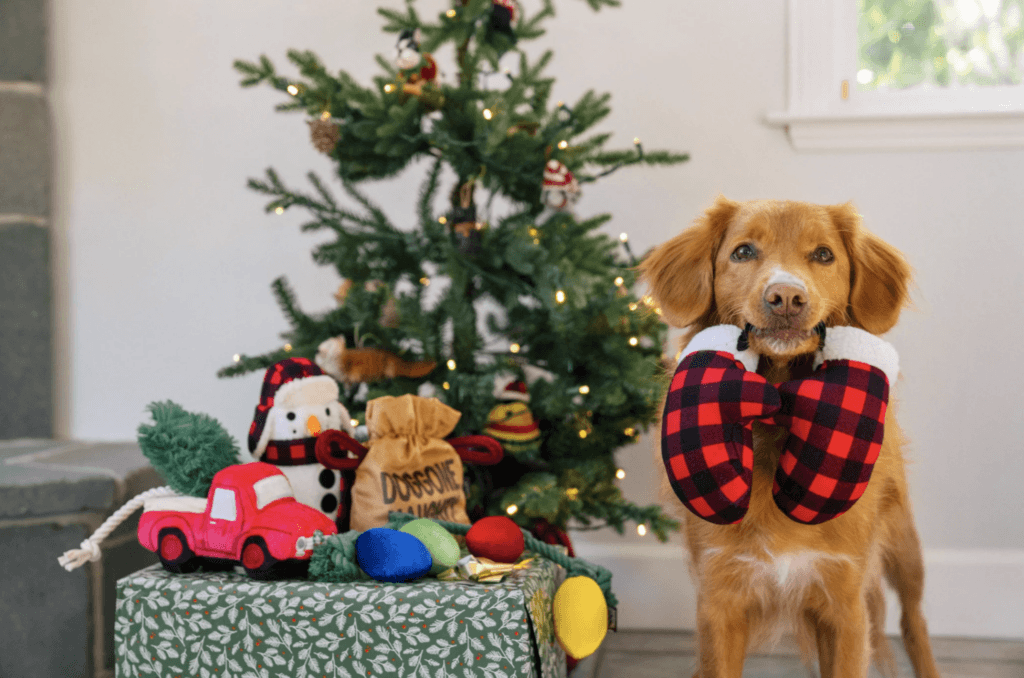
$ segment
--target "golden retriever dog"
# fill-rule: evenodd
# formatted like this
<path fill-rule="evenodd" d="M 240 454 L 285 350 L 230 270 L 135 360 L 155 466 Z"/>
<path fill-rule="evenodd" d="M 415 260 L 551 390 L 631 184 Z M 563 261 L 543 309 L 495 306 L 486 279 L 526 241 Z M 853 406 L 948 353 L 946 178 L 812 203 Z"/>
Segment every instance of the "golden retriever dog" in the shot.
<path fill-rule="evenodd" d="M 902 607 L 901 628 L 906 648 L 918 678 L 938 678 L 922 611 L 924 572 L 920 545 L 911 510 L 904 468 L 903 438 L 897 425 L 893 401 L 885 414 L 884 438 L 867 489 L 848 512 L 821 524 L 802 524 L 787 517 L 774 503 L 771 489 L 787 431 L 755 420 L 753 427 L 753 475 L 748 511 L 739 523 L 724 525 L 707 522 L 680 507 L 692 576 L 698 592 L 697 613 L 700 678 L 740 678 L 746 652 L 788 631 L 794 634 L 809 667 L 816 657 L 822 678 L 864 678 L 872 660 L 884 676 L 897 676 L 894 657 L 886 638 L 882 578 L 897 592 Z M 756 371 L 773 384 L 810 375 L 818 342 L 814 328 L 823 322 L 826 328 L 851 326 L 879 336 L 893 327 L 907 301 L 910 270 L 900 252 L 866 230 L 852 204 L 826 205 L 779 201 L 734 202 L 720 197 L 693 226 L 654 250 L 641 264 L 642 274 L 669 324 L 687 329 L 681 347 L 701 330 L 723 324 L 749 329 L 749 348 L 760 356 Z M 680 506 L 663 470 L 663 494 Z"/>

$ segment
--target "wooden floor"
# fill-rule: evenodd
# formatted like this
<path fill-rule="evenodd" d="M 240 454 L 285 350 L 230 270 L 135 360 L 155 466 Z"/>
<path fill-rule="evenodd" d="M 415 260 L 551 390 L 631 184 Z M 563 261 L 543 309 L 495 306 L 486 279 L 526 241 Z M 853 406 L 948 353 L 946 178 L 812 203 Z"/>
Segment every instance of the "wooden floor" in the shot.
<path fill-rule="evenodd" d="M 616 633 L 609 632 L 598 652 L 580 663 L 570 678 L 692 678 L 695 667 L 695 639 L 692 634 L 679 632 L 623 631 Z M 942 678 L 1024 678 L 1024 641 L 984 640 L 953 638 L 932 638 L 933 648 Z M 771 653 L 748 656 L 743 673 L 744 678 L 808 678 L 810 674 L 800 661 L 794 643 L 783 641 Z M 893 637 L 892 643 L 897 656 L 901 676 L 912 677 L 913 673 L 900 641 Z M 871 678 L 878 678 L 880 674 L 872 668 Z"/>

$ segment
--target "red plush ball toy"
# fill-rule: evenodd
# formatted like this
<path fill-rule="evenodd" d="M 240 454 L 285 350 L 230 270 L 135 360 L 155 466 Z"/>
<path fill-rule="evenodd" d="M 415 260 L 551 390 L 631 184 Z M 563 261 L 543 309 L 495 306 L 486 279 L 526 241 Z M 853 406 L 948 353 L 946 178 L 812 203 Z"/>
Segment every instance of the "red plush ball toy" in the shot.
<path fill-rule="evenodd" d="M 515 522 L 506 516 L 492 516 L 483 518 L 474 523 L 466 535 L 465 540 L 470 553 L 476 557 L 487 558 L 496 562 L 513 563 L 520 557 L 525 548 L 525 541 L 521 530 Z"/>

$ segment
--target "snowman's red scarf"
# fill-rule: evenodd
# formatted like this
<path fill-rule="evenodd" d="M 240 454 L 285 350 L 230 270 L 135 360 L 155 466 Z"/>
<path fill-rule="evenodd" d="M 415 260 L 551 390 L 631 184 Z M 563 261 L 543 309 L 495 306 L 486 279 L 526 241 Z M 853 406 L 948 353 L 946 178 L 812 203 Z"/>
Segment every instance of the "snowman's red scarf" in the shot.
<path fill-rule="evenodd" d="M 279 466 L 313 464 L 318 463 L 315 451 L 317 437 L 307 437 L 309 438 L 279 441 L 269 441 L 266 450 L 259 460 Z"/>

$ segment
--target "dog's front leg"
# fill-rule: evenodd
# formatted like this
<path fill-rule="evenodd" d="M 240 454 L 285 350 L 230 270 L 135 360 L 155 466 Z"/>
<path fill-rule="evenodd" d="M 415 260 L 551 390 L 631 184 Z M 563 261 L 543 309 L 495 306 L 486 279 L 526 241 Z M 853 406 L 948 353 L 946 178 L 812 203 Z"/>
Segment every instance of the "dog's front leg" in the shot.
<path fill-rule="evenodd" d="M 742 671 L 749 634 L 749 624 L 747 611 L 741 601 L 733 598 L 728 600 L 712 600 L 703 599 L 698 602 L 698 627 L 699 667 L 696 675 L 700 678 L 742 678 Z"/>
<path fill-rule="evenodd" d="M 869 669 L 871 655 L 869 635 L 869 621 L 866 602 L 862 596 L 854 595 L 836 607 L 834 616 L 827 621 L 819 619 L 816 625 L 817 642 L 819 657 L 820 674 L 822 678 L 867 678 Z"/>

